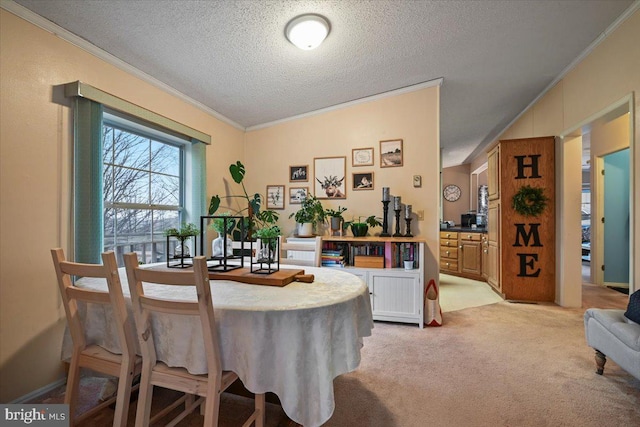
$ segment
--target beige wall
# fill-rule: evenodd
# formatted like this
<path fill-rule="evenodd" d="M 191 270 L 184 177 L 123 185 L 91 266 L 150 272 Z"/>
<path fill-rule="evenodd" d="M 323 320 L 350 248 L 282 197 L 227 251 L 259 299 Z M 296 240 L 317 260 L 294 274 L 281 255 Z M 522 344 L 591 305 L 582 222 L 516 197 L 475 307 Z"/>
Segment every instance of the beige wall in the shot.
<path fill-rule="evenodd" d="M 73 81 L 79 80 L 211 135 L 213 142 L 207 149 L 208 187 L 210 194 L 221 190 L 221 182 L 214 174 L 243 155 L 243 132 L 219 121 L 206 113 L 46 32 L 4 10 L 0 10 L 1 91 L 0 108 L 0 234 L 0 402 L 7 402 L 54 381 L 61 377 L 60 348 L 64 317 L 49 251 L 53 247 L 60 246 L 69 252 L 70 228 L 71 109 L 56 86 Z"/>
<path fill-rule="evenodd" d="M 635 110 L 629 129 L 633 131 L 632 163 L 635 170 L 634 184 L 636 191 L 632 192 L 633 218 L 635 229 L 633 238 L 634 264 L 640 266 L 640 199 L 637 194 L 640 187 L 640 130 L 639 124 L 640 109 L 640 42 L 640 11 L 636 11 L 559 82 L 490 145 L 495 145 L 498 140 L 552 135 L 561 136 L 594 119 L 601 113 L 624 98 L 633 95 Z M 569 206 L 579 199 L 572 194 L 562 195 L 563 191 L 580 192 L 580 178 L 564 177 L 563 159 L 567 161 L 576 156 L 576 133 L 571 132 L 571 138 L 566 138 L 564 143 L 572 146 L 558 149 L 557 170 L 562 191 L 558 192 L 558 203 L 566 205 L 557 211 L 560 216 L 564 213 L 561 209 L 574 210 Z M 563 305 L 580 306 L 580 281 L 575 281 L 576 273 L 559 275 L 557 302 Z M 568 237 L 559 242 L 560 266 L 564 259 L 579 258 L 579 244 L 574 255 L 562 242 L 572 240 Z M 632 276 L 637 288 L 640 281 L 640 269 L 636 268 Z M 473 165 L 486 160 L 486 153 L 473 160 Z M 576 173 L 576 167 L 567 164 L 566 173 Z M 561 225 L 557 235 L 567 236 Z"/>
<path fill-rule="evenodd" d="M 414 213 L 420 210 L 424 211 L 424 221 L 418 221 L 414 218 L 411 225 L 412 233 L 426 239 L 428 249 L 426 266 L 427 274 L 426 280 L 433 279 L 438 283 L 438 260 L 439 184 L 439 85 L 413 92 L 363 103 L 249 132 L 245 135 L 245 164 L 247 168 L 246 182 L 248 191 L 264 193 L 267 185 L 285 185 L 287 197 L 290 186 L 308 186 L 313 195 L 313 173 L 314 157 L 346 156 L 346 199 L 322 200 L 324 208 L 348 207 L 344 217 L 349 221 L 352 217 L 374 215 L 382 217 L 382 186 L 390 187 L 390 194 L 400 196 L 403 203 L 411 204 Z M 403 139 L 403 167 L 380 167 L 380 140 Z M 352 191 L 352 172 L 374 172 L 374 191 Z M 374 166 L 352 167 L 352 148 L 374 148 Z M 308 165 L 311 176 L 308 183 L 290 183 L 288 177 L 288 165 Z M 296 205 L 290 206 L 288 196 L 279 222 L 285 236 L 290 235 L 295 227 L 294 220 L 287 217 L 297 210 Z M 413 188 L 412 175 L 422 175 L 422 188 Z M 377 227 L 372 232 L 379 235 L 381 228 Z"/>
<path fill-rule="evenodd" d="M 442 169 L 442 187 L 452 184 L 457 185 L 461 190 L 461 196 L 456 202 L 449 202 L 442 198 L 443 210 L 442 221 L 454 221 L 456 225 L 460 225 L 461 221 L 461 215 L 465 213 L 470 209 L 472 197 L 470 186 L 471 173 L 470 164 L 465 164 L 457 166 Z M 472 208 L 477 210 L 477 207 Z M 477 192 L 477 187 L 475 191 Z"/>

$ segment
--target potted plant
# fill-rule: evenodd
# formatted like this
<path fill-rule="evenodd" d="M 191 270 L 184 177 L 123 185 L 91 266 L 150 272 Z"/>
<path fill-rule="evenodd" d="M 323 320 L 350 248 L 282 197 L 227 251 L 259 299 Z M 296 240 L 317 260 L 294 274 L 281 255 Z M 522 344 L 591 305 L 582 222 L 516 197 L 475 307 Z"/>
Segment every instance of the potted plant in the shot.
<path fill-rule="evenodd" d="M 265 262 L 272 263 L 276 258 L 278 243 L 278 239 L 281 233 L 280 228 L 276 225 L 270 225 L 254 231 L 254 236 L 260 240 L 260 245 L 257 256 L 257 262 Z"/>
<path fill-rule="evenodd" d="M 167 238 L 167 265 L 170 266 L 169 263 L 169 238 L 174 237 L 178 239 L 180 243 L 174 250 L 174 258 L 180 258 L 181 262 L 178 266 L 184 267 L 192 265 L 183 264 L 184 258 L 190 257 L 189 247 L 185 245 L 185 240 L 191 237 L 198 236 L 200 232 L 196 225 L 192 223 L 183 223 L 180 229 L 174 228 L 170 228 L 164 231 L 164 234 Z"/>
<path fill-rule="evenodd" d="M 375 228 L 374 227 L 382 225 L 381 221 L 374 215 L 371 215 L 363 221 L 361 216 L 358 217 L 358 221 L 353 220 L 348 222 L 347 225 L 349 225 L 354 236 L 355 237 L 366 237 L 369 227 Z"/>
<path fill-rule="evenodd" d="M 262 228 L 276 223 L 279 217 L 277 212 L 270 210 L 261 210 L 262 201 L 262 197 L 259 193 L 249 196 L 243 181 L 246 174 L 246 167 L 239 161 L 229 166 L 229 171 L 234 182 L 241 185 L 242 191 L 242 195 L 237 195 L 227 196 L 230 198 L 240 198 L 246 200 L 247 207 L 239 210 L 234 214 L 242 215 L 246 212 L 245 222 L 244 220 L 245 229 L 249 236 L 236 236 L 237 240 L 251 237 L 252 230 Z M 211 196 L 208 212 L 209 215 L 214 215 L 220 207 L 221 199 L 219 195 Z M 239 224 L 234 223 L 234 227 Z M 234 235 L 239 231 L 237 229 Z"/>
<path fill-rule="evenodd" d="M 347 208 L 338 206 L 338 209 L 336 210 L 329 208 L 325 209 L 325 217 L 329 218 L 330 222 L 330 227 L 333 233 L 339 232 L 341 230 L 341 226 L 344 221 L 343 213 L 347 210 Z"/>
<path fill-rule="evenodd" d="M 308 237 L 313 236 L 313 227 L 320 221 L 324 221 L 325 217 L 325 211 L 320 201 L 314 195 L 307 195 L 307 197 L 302 201 L 300 209 L 296 212 L 291 214 L 289 218 L 294 217 L 296 222 L 299 224 L 298 235 L 302 237 Z"/>

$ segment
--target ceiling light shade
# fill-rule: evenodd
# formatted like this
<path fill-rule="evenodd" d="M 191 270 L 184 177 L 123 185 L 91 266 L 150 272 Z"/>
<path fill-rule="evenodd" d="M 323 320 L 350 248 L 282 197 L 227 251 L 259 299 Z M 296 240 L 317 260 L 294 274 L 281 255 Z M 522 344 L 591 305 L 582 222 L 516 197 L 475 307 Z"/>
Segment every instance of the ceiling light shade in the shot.
<path fill-rule="evenodd" d="M 330 29 L 329 23 L 323 16 L 312 14 L 301 15 L 291 20 L 286 26 L 285 33 L 288 40 L 297 47 L 304 50 L 312 50 L 319 46 L 327 36 Z"/>

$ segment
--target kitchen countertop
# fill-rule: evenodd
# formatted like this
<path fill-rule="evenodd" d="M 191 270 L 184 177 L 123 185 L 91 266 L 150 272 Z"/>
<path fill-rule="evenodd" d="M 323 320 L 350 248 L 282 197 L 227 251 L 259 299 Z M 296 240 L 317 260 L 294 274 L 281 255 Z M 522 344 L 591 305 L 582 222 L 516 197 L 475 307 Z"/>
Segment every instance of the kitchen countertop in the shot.
<path fill-rule="evenodd" d="M 482 227 L 482 228 L 479 227 L 475 229 L 468 227 L 457 227 L 453 227 L 445 228 L 441 228 L 440 231 L 444 231 L 463 232 L 484 233 L 487 232 L 486 228 Z"/>

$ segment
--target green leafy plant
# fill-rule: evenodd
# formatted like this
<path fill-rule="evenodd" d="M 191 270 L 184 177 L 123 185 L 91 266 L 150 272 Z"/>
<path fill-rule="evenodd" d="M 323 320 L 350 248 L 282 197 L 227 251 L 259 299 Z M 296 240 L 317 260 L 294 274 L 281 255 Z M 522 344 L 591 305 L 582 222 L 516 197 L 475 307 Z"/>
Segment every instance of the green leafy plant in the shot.
<path fill-rule="evenodd" d="M 259 229 L 254 232 L 254 234 L 257 238 L 264 239 L 271 239 L 276 238 L 280 236 L 281 232 L 280 228 L 276 225 L 272 225 L 274 226 L 270 226 Z"/>
<path fill-rule="evenodd" d="M 329 208 L 325 209 L 325 215 L 326 217 L 337 218 L 344 220 L 343 216 L 342 214 L 348 209 L 345 207 L 340 207 L 339 205 L 337 210 L 336 210 Z"/>
<path fill-rule="evenodd" d="M 211 223 L 211 227 L 220 234 L 227 234 L 231 233 L 236 226 L 236 219 L 230 218 L 226 219 L 222 217 L 229 217 L 232 215 L 228 212 L 224 212 L 226 213 L 221 213 L 217 215 L 218 217 L 213 219 Z M 226 231 L 225 228 L 225 221 L 226 223 Z"/>
<path fill-rule="evenodd" d="M 164 231 L 164 235 L 168 237 L 175 237 L 182 241 L 189 237 L 199 235 L 200 232 L 196 225 L 192 223 L 183 223 L 180 229 L 174 228 L 170 228 Z"/>
<path fill-rule="evenodd" d="M 236 163 L 229 165 L 229 172 L 234 182 L 240 185 L 242 189 L 242 194 L 238 195 L 226 196 L 229 198 L 240 198 L 246 200 L 248 207 L 238 210 L 234 215 L 245 216 L 244 225 L 246 230 L 256 230 L 275 225 L 279 218 L 279 214 L 271 210 L 261 210 L 262 200 L 262 196 L 257 192 L 250 197 L 243 182 L 246 174 L 246 168 L 240 161 L 236 161 Z M 215 215 L 221 204 L 221 198 L 218 194 L 211 197 L 208 212 L 209 215 Z M 234 223 L 234 227 L 240 225 Z"/>
<path fill-rule="evenodd" d="M 314 195 L 309 195 L 302 201 L 300 209 L 297 212 L 290 214 L 289 218 L 294 217 L 296 222 L 301 224 L 304 223 L 316 223 L 319 221 L 324 221 L 326 214 L 321 202 Z"/>
<path fill-rule="evenodd" d="M 372 215 L 362 220 L 362 216 L 358 216 L 358 221 L 353 220 L 348 222 L 344 224 L 350 227 L 354 237 L 362 237 L 366 236 L 369 227 L 374 228 L 383 224 L 375 215 Z"/>

